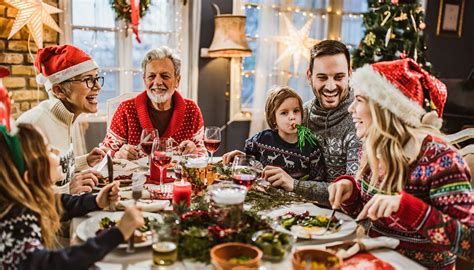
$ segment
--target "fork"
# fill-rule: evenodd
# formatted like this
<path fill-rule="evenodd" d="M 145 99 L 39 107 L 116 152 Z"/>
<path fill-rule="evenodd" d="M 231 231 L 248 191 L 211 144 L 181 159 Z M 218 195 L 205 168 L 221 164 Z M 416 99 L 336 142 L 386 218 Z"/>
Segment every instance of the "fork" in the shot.
<path fill-rule="evenodd" d="M 329 218 L 329 219 L 328 223 L 325 228 L 322 232 L 312 233 L 315 235 L 323 235 L 328 231 L 336 213 L 336 209 L 333 209 Z M 340 219 L 336 226 L 337 227 L 341 226 L 342 222 Z"/>

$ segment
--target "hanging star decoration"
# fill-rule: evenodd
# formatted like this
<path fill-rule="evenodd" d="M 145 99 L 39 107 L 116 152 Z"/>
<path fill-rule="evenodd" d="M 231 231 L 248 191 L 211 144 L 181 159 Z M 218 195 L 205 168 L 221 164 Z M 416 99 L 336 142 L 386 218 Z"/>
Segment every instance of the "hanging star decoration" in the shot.
<path fill-rule="evenodd" d="M 289 56 L 293 57 L 294 70 L 296 71 L 299 65 L 302 56 L 309 61 L 310 57 L 309 52 L 311 47 L 318 42 L 318 40 L 310 38 L 309 34 L 313 20 L 312 18 L 308 21 L 305 24 L 301 29 L 297 30 L 296 28 L 290 21 L 286 15 L 283 15 L 284 20 L 288 34 L 287 36 L 279 36 L 275 37 L 275 40 L 285 45 L 286 48 L 276 61 L 275 64 L 277 64 Z"/>
<path fill-rule="evenodd" d="M 18 9 L 18 13 L 15 19 L 12 29 L 9 34 L 8 39 L 9 39 L 16 33 L 26 24 L 38 48 L 43 48 L 43 24 L 45 24 L 56 31 L 60 33 L 63 33 L 50 14 L 60 13 L 62 10 L 55 7 L 47 4 L 40 0 L 5 0 L 5 2 Z"/>

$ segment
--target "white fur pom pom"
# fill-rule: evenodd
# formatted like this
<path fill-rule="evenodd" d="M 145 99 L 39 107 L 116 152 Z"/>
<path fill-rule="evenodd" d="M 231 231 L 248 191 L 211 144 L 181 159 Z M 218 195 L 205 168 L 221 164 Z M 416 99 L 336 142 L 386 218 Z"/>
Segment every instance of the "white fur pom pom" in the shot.
<path fill-rule="evenodd" d="M 421 122 L 423 125 L 427 125 L 435 128 L 439 130 L 442 126 L 442 119 L 438 117 L 438 115 L 436 111 L 432 111 L 427 113 L 422 116 Z"/>
<path fill-rule="evenodd" d="M 46 77 L 42 76 L 44 75 L 40 73 L 40 75 L 39 73 L 36 77 L 36 82 L 41 85 L 44 85 L 45 84 L 47 80 Z"/>

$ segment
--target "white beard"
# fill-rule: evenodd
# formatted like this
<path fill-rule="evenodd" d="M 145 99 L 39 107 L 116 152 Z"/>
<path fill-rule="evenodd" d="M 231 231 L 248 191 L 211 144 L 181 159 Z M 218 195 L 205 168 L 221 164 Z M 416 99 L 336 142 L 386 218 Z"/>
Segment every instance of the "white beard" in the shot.
<path fill-rule="evenodd" d="M 161 104 L 167 102 L 171 97 L 171 95 L 167 92 L 163 94 L 153 94 L 151 90 L 147 90 L 147 95 L 152 102 L 154 103 Z"/>

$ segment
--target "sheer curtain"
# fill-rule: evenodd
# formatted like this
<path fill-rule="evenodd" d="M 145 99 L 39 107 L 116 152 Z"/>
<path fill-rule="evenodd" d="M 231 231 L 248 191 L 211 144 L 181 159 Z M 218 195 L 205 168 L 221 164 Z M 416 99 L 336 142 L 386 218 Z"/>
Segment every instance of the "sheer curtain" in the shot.
<path fill-rule="evenodd" d="M 268 91 L 275 86 L 289 86 L 298 92 L 304 102 L 311 99 L 313 95 L 306 78 L 306 73 L 309 63 L 302 54 L 297 67 L 293 57 L 294 52 L 282 59 L 278 58 L 287 50 L 286 45 L 278 41 L 280 37 L 290 35 L 288 28 L 284 21 L 286 17 L 296 30 L 300 30 L 309 21 L 311 21 L 309 35 L 310 38 L 318 40 L 323 39 L 327 36 L 327 20 L 326 11 L 327 1 L 323 0 L 289 0 L 285 1 L 265 0 L 261 0 L 259 4 L 260 13 L 258 19 L 258 25 L 255 55 L 255 68 L 252 109 L 252 117 L 250 125 L 250 136 L 268 127 L 265 120 L 265 103 Z"/>

